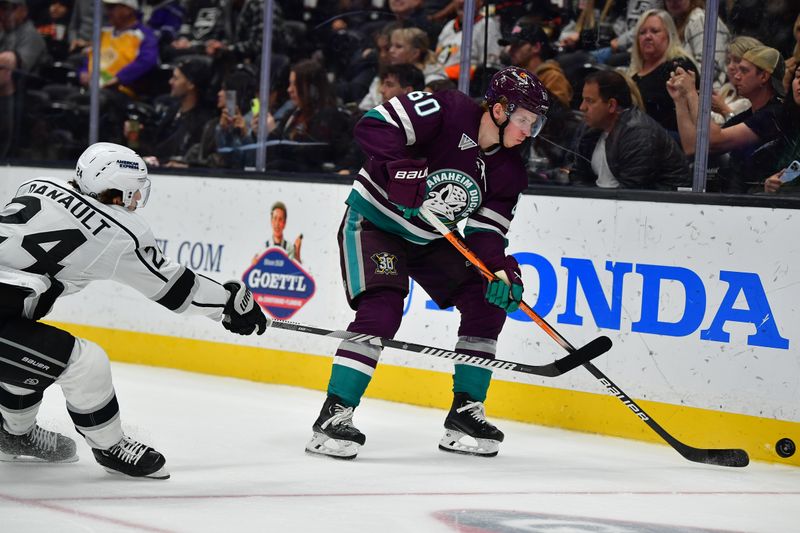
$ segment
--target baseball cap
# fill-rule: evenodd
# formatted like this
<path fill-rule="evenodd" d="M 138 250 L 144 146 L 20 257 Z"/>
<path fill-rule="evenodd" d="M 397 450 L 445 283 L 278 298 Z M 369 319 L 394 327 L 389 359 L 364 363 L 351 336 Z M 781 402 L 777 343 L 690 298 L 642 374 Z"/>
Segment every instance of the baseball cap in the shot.
<path fill-rule="evenodd" d="M 532 44 L 539 43 L 549 44 L 548 38 L 542 27 L 532 22 L 528 22 L 520 20 L 514 26 L 509 34 L 497 41 L 502 46 L 517 44 L 523 42 L 527 42 Z"/>
<path fill-rule="evenodd" d="M 785 96 L 785 91 L 783 85 L 783 78 L 785 70 L 785 65 L 782 57 L 779 51 L 773 48 L 765 46 L 758 46 L 748 50 L 743 54 L 742 59 L 748 61 L 757 67 L 771 74 L 770 80 L 773 88 L 779 96 Z"/>
<path fill-rule="evenodd" d="M 102 0 L 104 4 L 115 5 L 123 5 L 129 7 L 134 10 L 138 11 L 139 9 L 138 0 Z"/>

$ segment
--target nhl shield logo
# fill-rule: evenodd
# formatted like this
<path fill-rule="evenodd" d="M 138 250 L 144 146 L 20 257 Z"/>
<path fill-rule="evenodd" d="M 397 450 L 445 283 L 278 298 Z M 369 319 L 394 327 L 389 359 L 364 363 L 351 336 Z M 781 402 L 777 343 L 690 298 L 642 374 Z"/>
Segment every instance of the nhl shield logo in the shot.
<path fill-rule="evenodd" d="M 284 249 L 273 247 L 266 250 L 244 274 L 242 278 L 245 284 L 253 294 L 256 301 L 273 318 L 281 320 L 288 320 L 312 298 L 315 292 L 315 283 L 311 275 L 302 268 L 300 264 L 289 258 Z"/>
<path fill-rule="evenodd" d="M 480 187 L 473 177 L 462 171 L 453 169 L 441 169 L 429 174 L 427 181 L 429 192 L 425 205 L 446 223 L 455 223 L 468 217 L 479 207 L 482 201 L 482 193 Z"/>

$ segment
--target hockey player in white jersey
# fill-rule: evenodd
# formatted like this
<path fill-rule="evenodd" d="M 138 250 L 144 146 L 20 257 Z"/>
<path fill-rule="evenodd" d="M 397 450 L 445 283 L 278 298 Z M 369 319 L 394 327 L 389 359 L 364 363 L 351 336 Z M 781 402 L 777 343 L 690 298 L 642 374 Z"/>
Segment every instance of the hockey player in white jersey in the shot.
<path fill-rule="evenodd" d="M 96 461 L 109 471 L 136 477 L 169 478 L 162 453 L 123 434 L 108 358 L 101 346 L 38 321 L 49 312 L 57 298 L 83 290 L 92 280 L 111 279 L 130 286 L 157 303 L 179 314 L 208 316 L 236 334 L 262 334 L 270 323 L 240 280 L 221 284 L 197 274 L 161 254 L 148 223 L 137 213 L 147 202 L 151 186 L 144 161 L 131 149 L 110 143 L 95 143 L 79 157 L 74 180 L 69 182 L 52 178 L 36 178 L 21 185 L 16 194 L 0 212 L 0 460 L 35 460 L 49 462 L 77 462 L 75 441 L 65 436 L 39 427 L 35 419 L 46 388 L 55 383 L 62 388 L 73 424 L 92 449 Z"/>

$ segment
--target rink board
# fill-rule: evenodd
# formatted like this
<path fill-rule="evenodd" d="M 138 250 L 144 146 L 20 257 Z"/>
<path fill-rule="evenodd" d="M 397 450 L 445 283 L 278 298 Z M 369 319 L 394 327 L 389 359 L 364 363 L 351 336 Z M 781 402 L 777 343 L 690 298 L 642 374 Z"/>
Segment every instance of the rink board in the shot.
<path fill-rule="evenodd" d="M 522 265 L 526 300 L 573 344 L 580 345 L 601 334 L 611 336 L 615 347 L 596 361 L 597 366 L 681 440 L 697 446 L 745 447 L 754 458 L 798 464 L 797 457 L 781 460 L 774 452 L 774 441 L 786 436 L 800 442 L 800 359 L 794 325 L 800 318 L 800 253 L 793 231 L 798 213 L 794 210 L 522 195 L 509 238 L 509 249 Z M 313 289 L 297 295 L 265 294 L 273 313 L 291 313 L 291 320 L 331 329 L 344 329 L 353 316 L 344 299 L 335 238 L 349 188 L 339 184 L 154 176 L 150 203 L 144 211 L 165 254 L 203 274 L 221 281 L 250 275 L 270 233 L 269 210 L 274 201 L 283 201 L 289 210 L 285 237 L 290 241 L 303 234 L 302 264 L 286 275 Z M 135 291 L 109 282 L 97 282 L 81 293 L 60 300 L 48 320 L 79 325 L 72 330 L 100 342 L 115 359 L 324 389 L 336 343 L 329 339 L 275 330 L 262 337 L 235 338 L 207 319 L 179 317 L 145 299 Z M 586 371 L 579 369 L 557 379 L 497 372 L 487 408 L 495 416 L 648 440 L 659 440 Z M 441 359 L 386 350 L 368 395 L 443 408 L 449 403 L 451 363 Z M 399 339 L 445 348 L 452 348 L 458 325 L 457 313 L 436 308 L 419 287 L 412 286 Z M 519 312 L 511 316 L 498 343 L 498 358 L 541 365 L 563 355 L 563 350 Z M 8 199 L 22 179 L 43 175 L 68 177 L 66 170 L 0 168 L 0 193 Z"/>

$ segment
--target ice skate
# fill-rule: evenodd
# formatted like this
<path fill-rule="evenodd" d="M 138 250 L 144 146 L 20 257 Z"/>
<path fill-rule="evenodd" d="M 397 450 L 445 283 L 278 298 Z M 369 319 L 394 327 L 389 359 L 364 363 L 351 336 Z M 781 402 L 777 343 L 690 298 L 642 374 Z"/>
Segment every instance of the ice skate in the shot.
<path fill-rule="evenodd" d="M 306 452 L 346 460 L 355 458 L 361 446 L 365 443 L 366 437 L 353 425 L 352 420 L 354 408 L 341 405 L 341 399 L 336 396 L 328 396 L 317 419 L 313 425 L 313 436 L 306 446 Z"/>
<path fill-rule="evenodd" d="M 488 457 L 496 456 L 499 450 L 499 443 L 503 441 L 505 435 L 486 419 L 484 406 L 482 402 L 474 401 L 467 393 L 456 393 L 453 403 L 444 423 L 446 431 L 439 444 L 439 449 L 449 452 Z"/>
<path fill-rule="evenodd" d="M 53 431 L 45 430 L 36 424 L 31 431 L 23 435 L 14 435 L 5 430 L 0 418 L 0 461 L 9 462 L 34 462 L 67 463 L 78 461 L 75 442 L 70 438 Z"/>
<path fill-rule="evenodd" d="M 164 467 L 165 459 L 163 455 L 154 449 L 127 436 L 123 437 L 118 443 L 107 450 L 92 448 L 96 461 L 110 473 L 115 474 L 122 474 L 133 477 L 143 477 L 155 479 L 167 479 L 171 476 Z"/>

